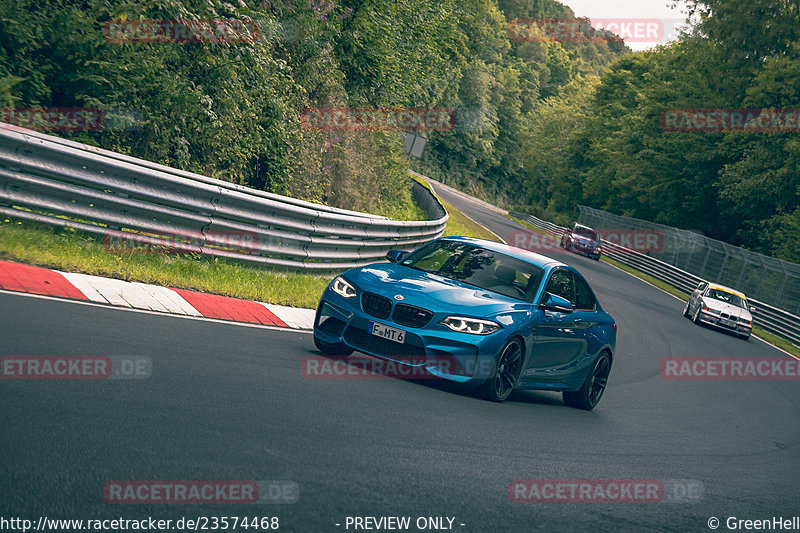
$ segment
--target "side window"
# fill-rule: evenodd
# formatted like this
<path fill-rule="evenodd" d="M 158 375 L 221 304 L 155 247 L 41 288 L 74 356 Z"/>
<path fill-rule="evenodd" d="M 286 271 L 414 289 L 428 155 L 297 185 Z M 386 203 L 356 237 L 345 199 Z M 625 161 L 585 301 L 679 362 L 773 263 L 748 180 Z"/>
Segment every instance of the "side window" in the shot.
<path fill-rule="evenodd" d="M 582 276 L 573 273 L 575 286 L 576 298 L 575 304 L 576 309 L 585 310 L 594 310 L 596 307 L 596 299 L 588 283 Z"/>
<path fill-rule="evenodd" d="M 561 269 L 552 273 L 549 279 L 545 291 L 564 298 L 574 304 L 575 302 L 575 289 L 573 277 L 569 271 Z"/>

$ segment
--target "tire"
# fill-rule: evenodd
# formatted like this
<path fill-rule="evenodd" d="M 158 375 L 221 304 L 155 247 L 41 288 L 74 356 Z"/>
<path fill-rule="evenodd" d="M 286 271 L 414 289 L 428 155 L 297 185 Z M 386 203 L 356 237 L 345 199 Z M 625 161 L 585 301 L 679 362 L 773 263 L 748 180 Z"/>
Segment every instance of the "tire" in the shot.
<path fill-rule="evenodd" d="M 687 300 L 686 304 L 683 311 L 683 315 L 684 317 L 689 318 L 690 314 L 689 313 L 689 301 Z"/>
<path fill-rule="evenodd" d="M 584 410 L 592 410 L 599 402 L 602 397 L 606 387 L 611 366 L 611 362 L 606 352 L 600 356 L 587 377 L 582 386 L 578 391 L 566 391 L 562 392 L 564 403 L 569 406 Z"/>
<path fill-rule="evenodd" d="M 701 324 L 700 319 L 700 310 L 701 312 L 699 305 L 698 306 L 693 316 L 692 315 L 692 320 L 695 324 L 699 325 Z"/>
<path fill-rule="evenodd" d="M 600 259 L 600 255 L 596 255 L 598 256 L 594 256 L 593 258 L 595 261 L 599 261 Z"/>
<path fill-rule="evenodd" d="M 498 402 L 503 402 L 511 395 L 521 372 L 524 359 L 522 344 L 519 339 L 514 338 L 507 342 L 501 350 L 496 362 L 493 374 L 482 386 L 481 395 L 488 400 Z"/>
<path fill-rule="evenodd" d="M 328 343 L 319 339 L 314 335 L 314 343 L 319 351 L 326 355 L 338 356 L 348 356 L 353 353 L 354 350 L 343 343 Z"/>
<path fill-rule="evenodd" d="M 745 341 L 749 341 L 751 334 L 748 334 L 744 335 L 738 335 L 739 337 Z"/>

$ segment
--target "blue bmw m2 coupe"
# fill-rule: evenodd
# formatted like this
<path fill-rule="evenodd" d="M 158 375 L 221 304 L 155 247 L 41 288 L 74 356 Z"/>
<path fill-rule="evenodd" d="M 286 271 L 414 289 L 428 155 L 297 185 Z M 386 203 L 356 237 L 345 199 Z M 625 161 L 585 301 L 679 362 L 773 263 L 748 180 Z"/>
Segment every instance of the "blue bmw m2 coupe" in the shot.
<path fill-rule="evenodd" d="M 348 355 L 354 351 L 424 369 L 426 375 L 476 385 L 483 396 L 494 401 L 505 401 L 515 389 L 561 390 L 565 404 L 587 410 L 593 409 L 602 397 L 612 365 L 616 341 L 616 323 L 602 308 L 585 278 L 574 268 L 538 254 L 494 242 L 464 237 L 446 237 L 429 242 L 411 253 L 395 249 L 387 254 L 388 263 L 377 263 L 352 269 L 335 278 L 325 290 L 319 304 L 314 325 L 314 344 L 326 355 Z"/>

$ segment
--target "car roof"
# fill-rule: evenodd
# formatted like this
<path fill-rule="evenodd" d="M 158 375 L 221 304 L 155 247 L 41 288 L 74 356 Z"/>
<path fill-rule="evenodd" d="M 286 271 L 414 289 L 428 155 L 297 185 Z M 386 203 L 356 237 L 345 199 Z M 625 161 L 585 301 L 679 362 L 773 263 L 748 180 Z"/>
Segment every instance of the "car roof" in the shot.
<path fill-rule="evenodd" d="M 440 239 L 461 242 L 462 242 L 511 256 L 533 264 L 542 268 L 560 266 L 569 266 L 565 264 L 543 255 L 539 254 L 523 249 L 492 241 L 470 237 L 458 236 L 447 236 Z"/>
<path fill-rule="evenodd" d="M 577 223 L 576 224 L 575 222 L 574 229 L 579 229 L 577 228 L 591 230 L 597 232 L 594 229 L 584 225 Z"/>
<path fill-rule="evenodd" d="M 748 299 L 743 293 L 732 288 L 726 286 L 713 283 L 709 283 L 709 288 L 717 289 L 725 291 L 739 296 L 744 299 Z"/>

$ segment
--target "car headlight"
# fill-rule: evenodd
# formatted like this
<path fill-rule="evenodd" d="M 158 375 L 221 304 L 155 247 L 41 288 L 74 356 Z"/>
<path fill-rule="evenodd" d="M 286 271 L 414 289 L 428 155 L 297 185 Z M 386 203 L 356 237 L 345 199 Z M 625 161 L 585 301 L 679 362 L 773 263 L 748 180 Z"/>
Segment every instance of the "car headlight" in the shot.
<path fill-rule="evenodd" d="M 502 327 L 495 322 L 491 321 L 464 317 L 452 316 L 444 319 L 439 323 L 446 326 L 453 331 L 479 335 L 488 335 L 498 330 Z"/>
<path fill-rule="evenodd" d="M 341 277 L 336 277 L 331 284 L 331 289 L 336 293 L 345 298 L 350 298 L 355 297 L 357 293 L 354 287 L 349 283 Z"/>
<path fill-rule="evenodd" d="M 744 325 L 751 326 L 752 322 L 751 320 L 747 320 L 741 317 L 740 316 L 738 320 L 739 322 L 739 323 Z"/>
<path fill-rule="evenodd" d="M 720 311 L 716 309 L 712 308 L 710 308 L 706 305 L 704 303 L 703 307 L 703 311 L 707 313 L 712 314 L 719 315 L 720 313 Z"/>

